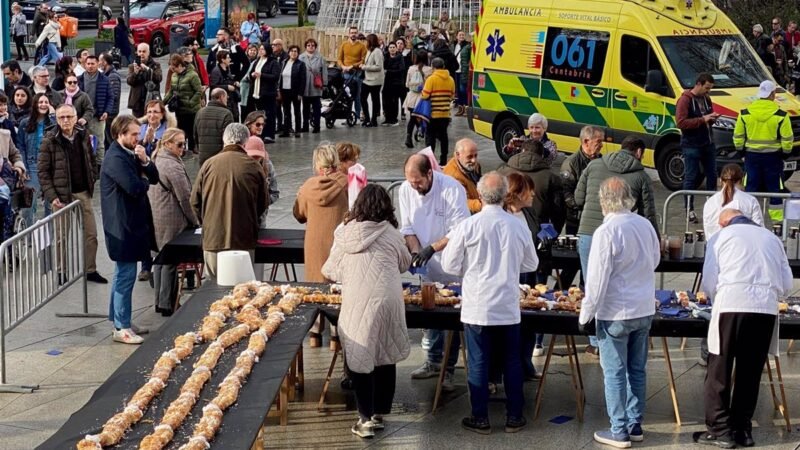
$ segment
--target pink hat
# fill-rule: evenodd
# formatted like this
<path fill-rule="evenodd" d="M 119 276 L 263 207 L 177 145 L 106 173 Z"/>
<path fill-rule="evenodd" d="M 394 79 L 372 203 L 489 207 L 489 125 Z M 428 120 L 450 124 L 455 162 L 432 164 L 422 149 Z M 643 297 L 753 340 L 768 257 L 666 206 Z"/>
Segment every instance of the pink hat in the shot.
<path fill-rule="evenodd" d="M 245 146 L 246 153 L 251 157 L 259 157 L 263 159 L 267 157 L 265 146 L 263 141 L 260 137 L 256 136 L 250 136 Z"/>

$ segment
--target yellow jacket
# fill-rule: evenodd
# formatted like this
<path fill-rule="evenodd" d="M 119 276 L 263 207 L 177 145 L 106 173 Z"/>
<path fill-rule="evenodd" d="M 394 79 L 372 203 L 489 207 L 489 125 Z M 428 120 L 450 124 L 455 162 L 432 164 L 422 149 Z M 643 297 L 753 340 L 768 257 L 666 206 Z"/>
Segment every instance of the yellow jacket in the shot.
<path fill-rule="evenodd" d="M 437 69 L 426 79 L 421 96 L 422 99 L 430 99 L 431 103 L 431 119 L 450 119 L 450 106 L 455 94 L 455 84 L 447 69 Z"/>
<path fill-rule="evenodd" d="M 468 208 L 473 215 L 481 210 L 482 205 L 476 184 L 463 172 L 455 156 L 450 159 L 443 169 L 443 173 L 455 179 L 464 187 L 466 191 Z M 480 173 L 480 166 L 478 166 L 478 173 Z"/>
<path fill-rule="evenodd" d="M 748 108 L 741 111 L 737 119 L 733 136 L 733 142 L 736 149 L 758 153 L 791 152 L 793 145 L 794 138 L 790 119 L 785 111 L 781 110 L 774 101 L 766 99 L 757 99 Z"/>

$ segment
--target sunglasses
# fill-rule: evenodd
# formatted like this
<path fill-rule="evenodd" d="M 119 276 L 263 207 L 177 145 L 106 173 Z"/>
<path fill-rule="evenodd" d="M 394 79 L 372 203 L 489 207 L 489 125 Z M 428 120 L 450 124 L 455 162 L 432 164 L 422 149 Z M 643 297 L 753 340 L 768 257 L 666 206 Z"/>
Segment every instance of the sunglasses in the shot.
<path fill-rule="evenodd" d="M 261 127 L 265 126 L 265 123 L 263 122 L 255 122 L 254 125 L 256 127 Z"/>
<path fill-rule="evenodd" d="M 187 141 L 183 141 L 179 142 L 175 142 L 175 145 L 179 148 L 185 148 L 187 143 L 185 142 Z"/>
<path fill-rule="evenodd" d="M 76 81 L 67 81 L 66 84 L 71 85 L 75 85 L 79 83 Z"/>

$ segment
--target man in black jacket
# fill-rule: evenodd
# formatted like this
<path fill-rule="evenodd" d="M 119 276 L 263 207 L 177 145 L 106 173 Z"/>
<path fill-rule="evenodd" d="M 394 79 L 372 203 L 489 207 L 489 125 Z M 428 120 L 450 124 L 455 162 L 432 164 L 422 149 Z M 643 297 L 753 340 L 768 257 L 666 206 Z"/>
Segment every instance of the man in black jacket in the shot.
<path fill-rule="evenodd" d="M 22 70 L 17 60 L 11 59 L 4 62 L 0 66 L 2 69 L 5 80 L 5 91 L 6 95 L 9 99 L 13 99 L 13 92 L 16 86 L 24 86 L 30 89 L 33 83 L 32 79 Z"/>
<path fill-rule="evenodd" d="M 229 124 L 234 122 L 232 113 L 228 106 L 228 94 L 223 88 L 216 88 L 212 90 L 209 103 L 198 111 L 195 118 L 194 129 L 194 140 L 198 143 L 199 165 L 201 168 L 205 161 L 220 152 L 223 148 L 223 142 L 222 138 L 224 130 Z"/>
<path fill-rule="evenodd" d="M 220 28 L 216 33 L 217 44 L 213 46 L 209 52 L 206 67 L 208 73 L 210 74 L 217 63 L 216 58 L 217 51 L 223 49 L 229 51 L 231 58 L 230 71 L 235 80 L 240 81 L 244 73 L 250 65 L 245 51 L 236 43 L 231 41 L 231 32 L 226 28 Z"/>

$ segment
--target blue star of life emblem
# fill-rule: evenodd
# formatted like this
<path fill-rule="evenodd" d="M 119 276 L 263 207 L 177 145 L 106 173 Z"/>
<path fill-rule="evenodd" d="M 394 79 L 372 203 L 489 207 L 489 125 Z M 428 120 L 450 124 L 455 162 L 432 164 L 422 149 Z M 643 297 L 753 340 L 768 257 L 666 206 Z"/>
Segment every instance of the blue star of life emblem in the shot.
<path fill-rule="evenodd" d="M 502 47 L 505 42 L 505 37 L 501 35 L 499 29 L 495 29 L 494 34 L 490 34 L 487 39 L 489 44 L 486 50 L 486 54 L 491 56 L 492 62 L 495 62 L 498 56 L 502 57 L 504 52 Z"/>

